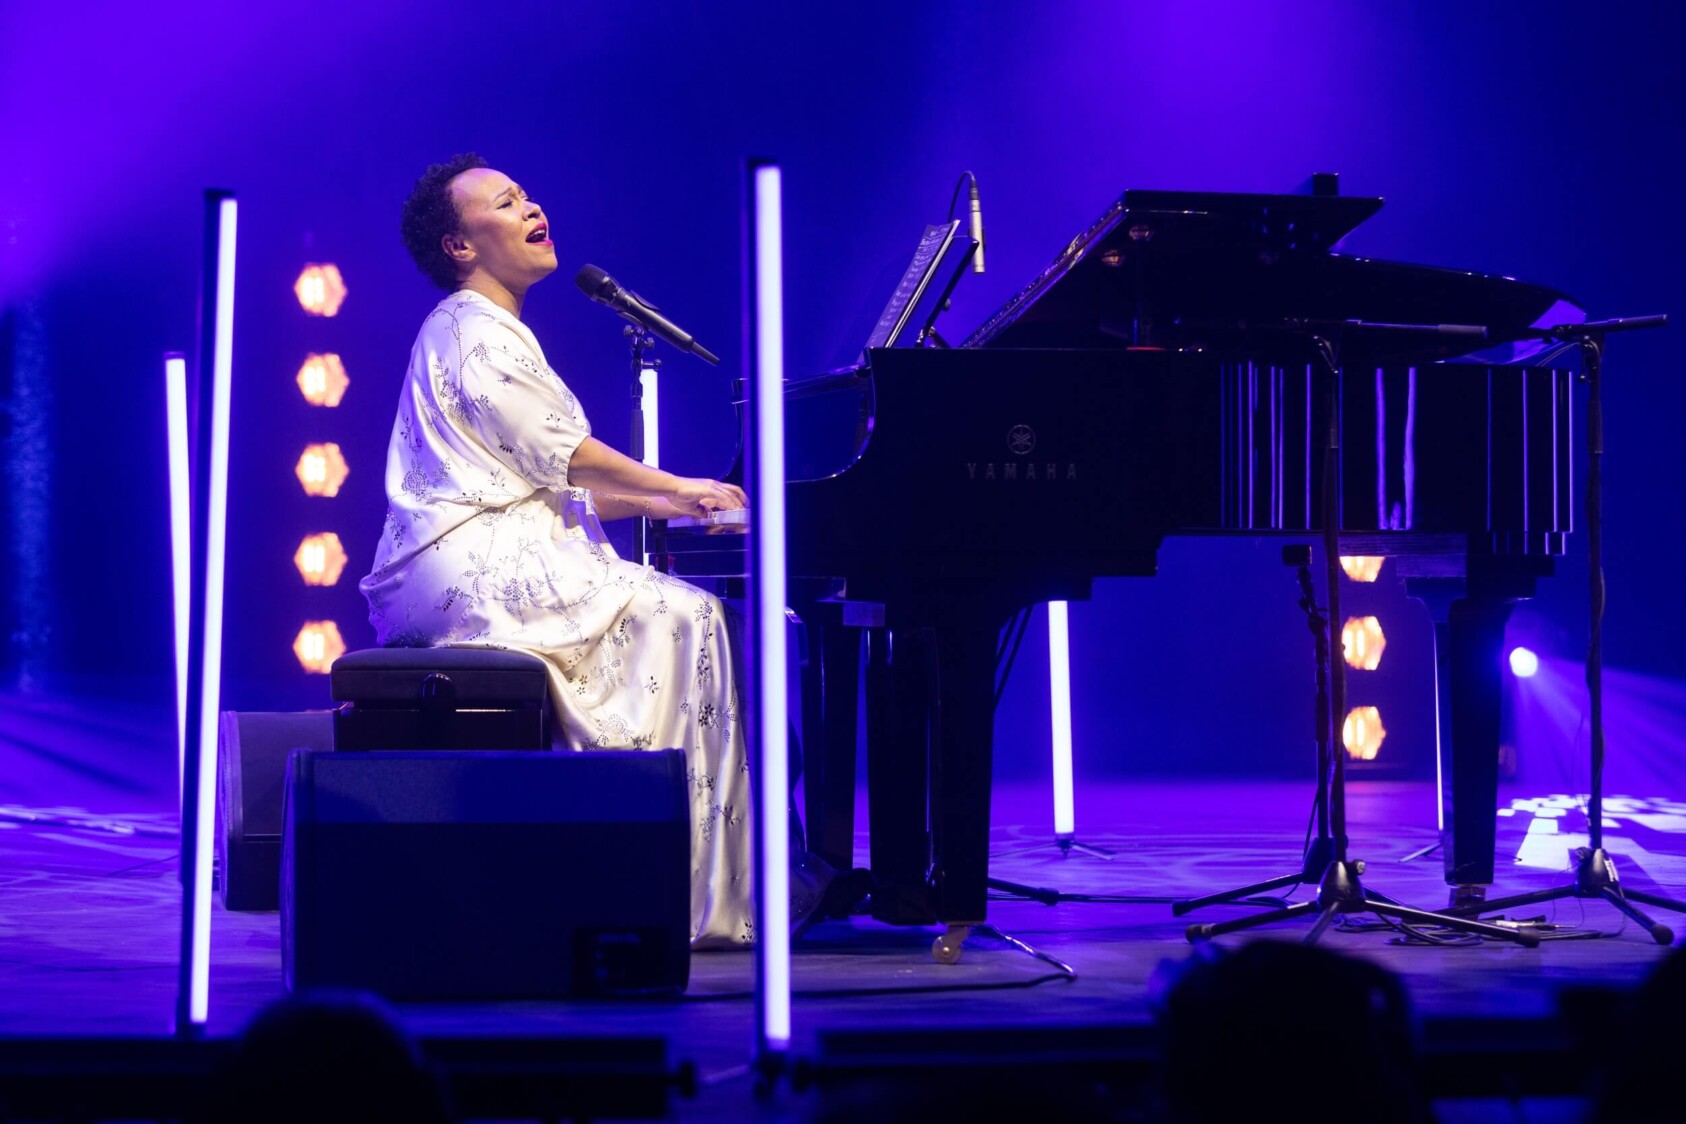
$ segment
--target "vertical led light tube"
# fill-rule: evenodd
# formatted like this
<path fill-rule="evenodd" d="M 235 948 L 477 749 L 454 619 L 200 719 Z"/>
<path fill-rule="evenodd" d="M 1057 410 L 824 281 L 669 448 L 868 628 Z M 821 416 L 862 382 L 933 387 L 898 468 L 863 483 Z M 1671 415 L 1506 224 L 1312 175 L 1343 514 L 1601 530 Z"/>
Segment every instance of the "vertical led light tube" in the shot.
<path fill-rule="evenodd" d="M 651 467 L 660 468 L 659 426 L 658 369 L 646 365 L 641 371 L 639 378 L 642 398 L 643 442 L 643 462 Z"/>
<path fill-rule="evenodd" d="M 177 712 L 178 810 L 180 814 L 185 772 L 184 752 L 187 717 L 187 656 L 189 641 L 190 524 L 189 471 L 186 359 L 181 353 L 171 352 L 164 355 L 169 508 L 171 521 L 172 599 L 174 609 L 175 675 Z"/>
<path fill-rule="evenodd" d="M 191 481 L 191 561 L 187 693 L 181 826 L 182 924 L 176 1026 L 178 1035 L 193 1036 L 202 1032 L 208 1017 L 208 991 L 216 739 L 219 702 L 232 350 L 237 204 L 231 191 L 206 191 L 206 251 L 200 310 L 200 341 L 194 397 Z"/>
<path fill-rule="evenodd" d="M 1067 601 L 1048 602 L 1048 623 L 1054 819 L 1056 841 L 1068 843 L 1074 838 L 1074 813 L 1068 611 Z"/>
<path fill-rule="evenodd" d="M 788 716 L 786 710 L 786 569 L 783 404 L 784 362 L 782 291 L 781 169 L 771 163 L 750 161 L 749 265 L 751 270 L 748 344 L 752 350 L 750 403 L 753 527 L 749 606 L 755 705 L 751 729 L 752 783 L 756 785 L 756 1063 L 765 1076 L 782 1070 L 791 1034 L 788 799 Z"/>

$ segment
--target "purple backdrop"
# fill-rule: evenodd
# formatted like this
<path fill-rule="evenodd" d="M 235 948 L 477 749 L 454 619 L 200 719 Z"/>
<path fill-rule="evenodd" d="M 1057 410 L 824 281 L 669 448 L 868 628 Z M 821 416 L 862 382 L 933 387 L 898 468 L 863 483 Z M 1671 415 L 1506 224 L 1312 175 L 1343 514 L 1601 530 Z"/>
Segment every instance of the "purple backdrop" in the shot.
<path fill-rule="evenodd" d="M 735 448 L 725 375 L 738 367 L 739 160 L 755 152 L 785 164 L 790 369 L 817 371 L 854 352 L 923 225 L 942 215 L 961 169 L 978 173 L 989 227 L 989 273 L 965 279 L 947 323 L 964 336 L 1125 187 L 1291 191 L 1313 171 L 1340 171 L 1345 193 L 1386 195 L 1390 204 L 1348 242 L 1354 252 L 1511 274 L 1569 291 L 1595 315 L 1686 311 L 1676 151 L 1681 141 L 1683 19 L 1678 5 L 1237 3 L 472 6 L 421 3 L 172 5 L 84 4 L 71 27 L 60 6 L 25 1 L 0 7 L 1 292 L 10 342 L 6 602 L 10 671 L 44 689 L 168 699 L 170 648 L 160 352 L 192 347 L 201 187 L 231 186 L 242 199 L 236 374 L 228 706 L 251 708 L 326 705 L 325 682 L 299 674 L 288 644 L 302 619 L 335 617 L 354 647 L 371 639 L 353 582 L 366 567 L 381 518 L 380 467 L 398 381 L 416 325 L 435 297 L 398 246 L 396 208 L 422 165 L 472 147 L 518 178 L 550 212 L 564 273 L 529 299 L 526 316 L 608 440 L 623 441 L 627 420 L 620 323 L 573 292 L 566 274 L 590 260 L 652 297 L 724 358 L 719 372 L 670 356 L 663 449 L 670 468 L 723 472 Z M 1309 646 L 1273 542 L 1170 543 L 1156 582 L 1108 582 L 1073 613 L 1080 771 L 1304 771 L 1310 694 Z M 1675 331 L 1621 340 L 1609 359 L 1609 664 L 1653 680 L 1686 680 L 1672 572 L 1683 542 Z M 1427 762 L 1427 625 L 1392 582 L 1363 594 L 1390 630 L 1384 669 L 1353 687 L 1355 702 L 1383 700 L 1397 756 Z M 1585 542 L 1579 535 L 1558 576 L 1518 620 L 1557 659 L 1576 660 L 1584 640 Z M 1043 661 L 1034 629 L 1000 717 L 1003 769 L 1042 770 Z M 305 441 L 332 439 L 345 447 L 353 474 L 339 500 L 305 500 L 290 473 Z M 351 292 L 337 320 L 309 321 L 292 302 L 291 279 L 305 260 L 337 261 Z M 331 528 L 344 539 L 353 562 L 336 589 L 304 589 L 290 563 L 300 536 Z M 341 352 L 353 383 L 338 411 L 304 406 L 291 380 L 307 350 Z M 1053 542 L 1105 529 L 1025 526 Z"/>

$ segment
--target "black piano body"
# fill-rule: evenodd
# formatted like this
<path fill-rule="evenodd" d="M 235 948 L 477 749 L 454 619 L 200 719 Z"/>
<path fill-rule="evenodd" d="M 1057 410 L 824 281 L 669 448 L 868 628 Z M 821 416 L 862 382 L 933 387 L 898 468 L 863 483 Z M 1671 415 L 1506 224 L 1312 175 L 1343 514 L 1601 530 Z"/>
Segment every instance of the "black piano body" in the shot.
<path fill-rule="evenodd" d="M 1307 535 L 1320 530 L 1324 377 L 1307 341 L 1308 323 L 1482 324 L 1502 346 L 1505 329 L 1580 318 L 1561 294 L 1504 278 L 1346 257 L 1329 248 L 1381 201 L 1331 197 L 1129 192 L 960 348 L 871 350 L 862 365 L 787 386 L 788 571 L 820 591 L 797 608 L 813 629 L 803 708 L 809 845 L 834 864 L 849 865 L 852 845 L 859 632 L 866 626 L 870 821 L 875 916 L 892 923 L 973 923 L 985 917 L 991 752 L 999 633 L 1015 612 L 1038 601 L 1086 599 L 1095 577 L 1151 576 L 1166 535 Z M 1446 880 L 1456 886 L 1493 880 L 1502 632 L 1511 607 L 1549 573 L 1571 527 L 1572 375 L 1510 349 L 1505 362 L 1448 361 L 1470 346 L 1466 337 L 1383 329 L 1348 331 L 1339 383 L 1342 554 L 1385 555 L 1435 616 L 1442 752 L 1449 763 Z M 663 534 L 657 548 L 673 572 L 694 579 L 742 574 L 741 541 L 727 536 Z"/>

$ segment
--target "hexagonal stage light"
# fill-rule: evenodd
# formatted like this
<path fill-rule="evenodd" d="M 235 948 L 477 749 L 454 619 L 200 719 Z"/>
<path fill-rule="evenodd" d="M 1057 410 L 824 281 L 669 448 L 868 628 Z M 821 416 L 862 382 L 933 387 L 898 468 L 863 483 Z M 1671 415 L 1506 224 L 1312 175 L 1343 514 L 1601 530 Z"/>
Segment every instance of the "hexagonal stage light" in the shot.
<path fill-rule="evenodd" d="M 332 665 L 346 650 L 346 645 L 334 621 L 330 620 L 306 621 L 294 640 L 293 648 L 302 668 L 310 674 L 327 674 Z"/>
<path fill-rule="evenodd" d="M 1378 619 L 1374 616 L 1348 618 L 1342 629 L 1342 642 L 1345 662 L 1354 669 L 1372 671 L 1377 669 L 1386 645 L 1385 637 Z"/>
<path fill-rule="evenodd" d="M 331 263 L 309 263 L 304 268 L 295 283 L 294 290 L 301 307 L 310 315 L 332 317 L 337 314 L 348 292 L 337 266 Z"/>
<path fill-rule="evenodd" d="M 307 585 L 330 586 L 335 585 L 349 559 L 341 542 L 334 532 L 323 532 L 308 536 L 302 540 L 294 556 L 295 565 Z"/>
<path fill-rule="evenodd" d="M 295 472 L 306 494 L 314 496 L 334 497 L 349 474 L 349 469 L 338 445 L 332 442 L 309 444 L 304 450 L 295 468 Z"/>
<path fill-rule="evenodd" d="M 305 400 L 315 406 L 334 407 L 339 404 L 349 384 L 349 380 L 340 356 L 334 353 L 317 354 L 310 353 L 297 373 L 296 381 Z"/>
<path fill-rule="evenodd" d="M 1366 583 L 1377 581 L 1386 556 L 1339 556 L 1339 562 L 1347 577 L 1355 582 Z"/>
<path fill-rule="evenodd" d="M 1372 706 L 1352 707 L 1343 723 L 1342 740 L 1350 759 L 1368 761 L 1375 759 L 1386 736 L 1386 730 L 1382 723 L 1378 708 Z"/>

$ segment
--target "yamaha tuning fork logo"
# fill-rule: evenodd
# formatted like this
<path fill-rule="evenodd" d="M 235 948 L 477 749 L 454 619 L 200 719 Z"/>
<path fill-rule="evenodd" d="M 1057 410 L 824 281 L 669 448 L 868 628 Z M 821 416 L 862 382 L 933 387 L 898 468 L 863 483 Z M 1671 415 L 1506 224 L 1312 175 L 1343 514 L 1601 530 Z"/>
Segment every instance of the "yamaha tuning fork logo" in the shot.
<path fill-rule="evenodd" d="M 1007 450 L 1011 456 L 1021 459 L 998 462 L 966 462 L 967 479 L 971 481 L 1036 481 L 1047 482 L 1078 479 L 1077 463 L 1068 461 L 1034 461 L 1027 459 L 1037 447 L 1037 434 L 1030 425 L 1018 424 L 1010 428 L 1006 437 Z"/>

